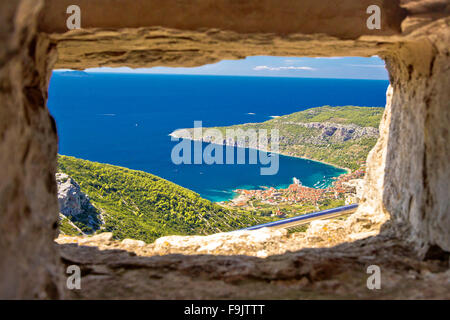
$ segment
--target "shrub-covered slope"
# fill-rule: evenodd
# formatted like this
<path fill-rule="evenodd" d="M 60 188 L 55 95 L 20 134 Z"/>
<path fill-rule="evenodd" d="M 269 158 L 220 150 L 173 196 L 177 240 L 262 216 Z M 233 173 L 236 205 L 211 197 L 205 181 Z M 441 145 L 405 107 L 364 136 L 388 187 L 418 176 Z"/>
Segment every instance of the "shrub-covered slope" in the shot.
<path fill-rule="evenodd" d="M 322 106 L 279 117 L 260 123 L 250 123 L 225 127 L 203 128 L 203 141 L 227 144 L 233 143 L 226 134 L 228 129 L 233 129 L 236 133 L 240 128 L 243 133 L 236 135 L 234 141 L 239 141 L 239 137 L 245 137 L 250 129 L 258 130 L 263 129 L 268 130 L 267 134 L 272 140 L 271 129 L 279 129 L 279 152 L 288 155 L 302 157 L 325 162 L 342 167 L 357 170 L 365 161 L 369 152 L 375 144 L 379 135 L 378 128 L 384 109 L 379 107 L 366 107 L 346 106 L 340 107 Z M 180 129 L 172 133 L 173 136 L 181 138 L 194 138 L 193 129 Z M 222 134 L 224 140 L 218 140 L 214 137 L 204 133 L 209 129 L 218 129 Z M 257 141 L 253 142 L 248 138 L 244 145 L 237 144 L 244 147 L 258 148 Z M 268 146 L 270 151 L 270 142 Z"/>
<path fill-rule="evenodd" d="M 100 232 L 113 232 L 115 239 L 132 238 L 151 242 L 157 238 L 167 235 L 184 235 L 207 234 L 234 230 L 255 224 L 267 222 L 269 218 L 263 217 L 244 211 L 234 211 L 226 209 L 207 200 L 202 198 L 196 193 L 180 186 L 151 174 L 111 165 L 98 163 L 66 156 L 58 156 L 58 170 L 69 175 L 79 184 L 83 192 L 88 195 L 93 205 L 100 211 L 105 222 L 101 227 Z"/>

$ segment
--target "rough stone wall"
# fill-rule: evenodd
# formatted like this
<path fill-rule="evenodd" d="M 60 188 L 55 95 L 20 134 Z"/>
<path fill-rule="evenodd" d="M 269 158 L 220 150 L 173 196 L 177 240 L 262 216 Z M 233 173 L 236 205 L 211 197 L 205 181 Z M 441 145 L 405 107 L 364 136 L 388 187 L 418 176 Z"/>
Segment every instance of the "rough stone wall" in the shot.
<path fill-rule="evenodd" d="M 335 0 L 249 0 L 242 1 L 230 0 L 119 0 L 46 0 L 40 25 L 40 29 L 47 33 L 66 32 L 66 8 L 70 5 L 77 4 L 82 12 L 82 27 L 86 29 L 93 28 L 101 28 L 110 29 L 152 27 L 157 26 L 181 30 L 202 30 L 211 29 L 232 31 L 240 34 L 259 33 L 290 34 L 294 33 L 309 34 L 324 34 L 345 39 L 354 39 L 362 35 L 372 34 L 377 35 L 386 35 L 395 34 L 400 31 L 400 24 L 405 16 L 405 10 L 399 6 L 400 0 L 340 0 L 337 4 Z M 366 25 L 366 8 L 371 5 L 377 5 L 381 7 L 383 12 L 382 26 L 381 30 L 367 30 Z"/>
<path fill-rule="evenodd" d="M 198 237 L 164 237 L 154 244 L 148 244 L 134 240 L 113 241 L 109 232 L 90 237 L 62 237 L 58 239 L 64 265 L 80 265 L 82 275 L 82 290 L 71 290 L 66 296 L 71 299 L 450 299 L 450 272 L 447 261 L 431 260 L 421 261 L 403 241 L 381 235 L 329 248 L 303 248 L 297 243 L 304 241 L 300 233 L 288 235 L 279 230 L 260 230 L 256 231 Z M 377 264 L 382 270 L 381 290 L 368 290 L 366 285 L 367 277 L 367 266 Z M 318 244 L 316 239 L 310 238 L 311 244 Z"/>
<path fill-rule="evenodd" d="M 450 157 L 449 131 L 450 117 L 450 37 L 449 18 L 441 19 L 424 26 L 430 18 L 429 7 L 418 2 L 411 4 L 410 10 L 418 15 L 405 19 L 402 29 L 409 32 L 407 41 L 399 43 L 397 48 L 384 55 L 389 73 L 391 85 L 388 90 L 386 110 L 380 126 L 380 138 L 368 157 L 364 196 L 357 212 L 349 219 L 354 233 L 359 229 L 363 229 L 364 221 L 371 226 L 387 221 L 383 226 L 383 232 L 393 234 L 410 242 L 422 258 L 446 257 L 443 251 L 450 252 L 450 209 L 449 205 Z M 445 7 L 439 2 L 444 13 Z M 412 26 L 419 26 L 415 31 Z"/>
<path fill-rule="evenodd" d="M 386 104 L 384 113 L 379 128 L 380 136 L 376 144 L 369 154 L 367 160 L 367 167 L 361 201 L 357 211 L 345 222 L 348 232 L 353 233 L 360 233 L 378 231 L 383 223 L 389 220 L 390 215 L 384 206 L 383 199 L 383 194 L 385 187 L 385 180 L 389 179 L 385 175 L 385 167 L 388 139 L 389 141 L 389 128 L 391 119 L 393 92 L 393 87 L 390 85 L 387 90 L 386 97 Z"/>
<path fill-rule="evenodd" d="M 243 59 L 248 56 L 261 55 L 284 56 L 345 56 L 349 54 L 366 57 L 379 54 L 395 48 L 395 44 L 381 37 L 357 40 L 344 40 L 324 34 L 308 35 L 296 33 L 287 35 L 280 35 L 273 33 L 238 33 L 233 31 L 216 29 L 196 30 L 179 30 L 156 26 L 141 28 L 104 29 L 98 28 L 74 30 L 64 33 L 53 33 L 48 35 L 57 47 L 58 59 L 54 68 L 61 68 L 82 69 L 102 66 L 113 67 L 147 68 L 159 66 L 178 67 L 194 67 L 218 62 L 222 60 L 232 60 Z"/>
<path fill-rule="evenodd" d="M 450 158 L 449 130 L 450 118 L 450 35 L 448 24 L 442 26 L 437 23 L 428 30 L 430 36 L 425 40 L 419 40 L 402 47 L 388 58 L 388 62 L 394 94 L 392 103 L 388 142 L 386 151 L 385 176 L 385 187 L 383 193 L 383 203 L 393 220 L 391 224 L 398 234 L 406 235 L 408 239 L 414 242 L 422 256 L 437 254 L 440 249 L 450 252 L 450 208 L 449 204 Z"/>
<path fill-rule="evenodd" d="M 59 281 L 56 274 L 61 274 L 59 268 L 59 254 L 51 242 L 56 235 L 58 206 L 56 196 L 56 186 L 54 177 L 56 166 L 57 138 L 55 124 L 46 107 L 47 84 L 49 72 L 46 68 L 55 56 L 50 49 L 48 40 L 38 37 L 36 30 L 36 17 L 43 2 L 32 0 L 0 1 L 0 180 L 0 298 L 60 298 Z"/>

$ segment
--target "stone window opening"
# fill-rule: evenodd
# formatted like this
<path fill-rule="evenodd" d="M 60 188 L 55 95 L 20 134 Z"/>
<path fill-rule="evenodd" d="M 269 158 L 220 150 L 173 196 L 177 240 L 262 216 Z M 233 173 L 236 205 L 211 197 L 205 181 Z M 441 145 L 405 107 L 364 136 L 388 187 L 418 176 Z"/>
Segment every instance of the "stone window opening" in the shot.
<path fill-rule="evenodd" d="M 250 24 L 239 24 L 239 15 L 234 26 L 218 16 L 217 21 L 182 21 L 183 14 L 174 14 L 165 24 L 153 16 L 138 21 L 139 27 L 112 15 L 97 24 L 92 19 L 86 29 L 62 33 L 58 25 L 52 30 L 50 22 L 60 15 L 55 8 L 62 4 L 37 1 L 32 5 L 24 1 L 4 2 L 0 6 L 5 18 L 0 36 L 0 81 L 0 248 L 3 255 L 0 264 L 0 296 L 7 298 L 163 298 L 204 297 L 242 297 L 279 298 L 288 297 L 307 298 L 313 289 L 316 298 L 335 297 L 350 292 L 358 297 L 383 297 L 448 298 L 448 291 L 444 285 L 448 279 L 448 253 L 450 249 L 448 186 L 450 180 L 448 135 L 450 90 L 449 61 L 449 8 L 438 1 L 389 1 L 383 34 L 356 28 L 346 31 L 345 14 L 334 7 L 337 24 L 328 25 L 308 12 L 311 23 L 302 26 L 279 23 L 283 10 L 276 10 L 270 22 L 257 14 Z M 101 246 L 88 248 L 69 245 L 53 245 L 58 210 L 55 181 L 57 144 L 56 126 L 46 107 L 47 87 L 52 68 L 65 67 L 79 69 L 95 66 L 194 66 L 220 60 L 260 54 L 302 56 L 342 56 L 350 54 L 357 56 L 379 55 L 386 61 L 391 83 L 379 141 L 369 155 L 365 197 L 355 217 L 354 233 L 365 233 L 365 221 L 380 224 L 381 230 L 379 235 L 329 248 L 312 248 L 265 259 L 233 256 L 229 257 L 180 256 L 138 257 L 124 251 L 102 250 Z M 358 284 L 367 277 L 367 266 L 378 263 L 390 282 L 382 291 L 372 292 Z M 73 291 L 65 289 L 65 265 L 81 264 L 85 290 Z M 302 15 L 302 3 L 292 11 Z M 132 283 L 128 290 L 123 290 L 124 283 Z M 343 283 L 342 276 L 355 280 Z M 200 28 L 201 24 L 217 28 Z M 298 26 L 300 33 L 291 33 Z M 297 285 L 294 291 L 289 283 Z"/>

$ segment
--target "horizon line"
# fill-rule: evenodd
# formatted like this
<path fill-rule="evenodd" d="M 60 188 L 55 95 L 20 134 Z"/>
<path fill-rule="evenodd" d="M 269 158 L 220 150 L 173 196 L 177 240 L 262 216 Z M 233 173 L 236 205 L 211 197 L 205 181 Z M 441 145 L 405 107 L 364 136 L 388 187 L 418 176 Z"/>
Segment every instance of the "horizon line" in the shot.
<path fill-rule="evenodd" d="M 105 74 L 138 75 L 154 75 L 177 76 L 203 76 L 234 77 L 241 77 L 264 78 L 285 78 L 308 79 L 324 79 L 347 80 L 360 80 L 383 81 L 389 81 L 389 78 L 385 79 L 369 78 L 349 78 L 345 77 L 341 78 L 329 77 L 303 77 L 299 76 L 269 75 L 241 75 L 219 74 L 201 74 L 179 73 L 155 73 L 133 72 L 125 72 L 103 71 L 88 71 L 84 70 L 64 69 L 55 69 L 51 72 L 61 73 L 66 72 L 68 73 L 73 72 L 83 72 L 89 74 Z"/>

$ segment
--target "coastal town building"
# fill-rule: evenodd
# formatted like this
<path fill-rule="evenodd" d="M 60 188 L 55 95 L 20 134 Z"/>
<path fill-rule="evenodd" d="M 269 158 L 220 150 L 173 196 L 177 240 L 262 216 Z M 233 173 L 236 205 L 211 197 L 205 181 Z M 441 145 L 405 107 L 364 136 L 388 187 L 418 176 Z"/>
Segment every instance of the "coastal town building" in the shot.
<path fill-rule="evenodd" d="M 258 201 L 264 204 L 270 205 L 275 207 L 279 205 L 284 205 L 305 204 L 313 205 L 319 209 L 319 204 L 329 199 L 344 199 L 346 204 L 358 203 L 361 197 L 360 191 L 365 173 L 365 165 L 352 172 L 335 177 L 330 187 L 324 188 L 315 188 L 304 186 L 298 178 L 293 177 L 293 183 L 286 188 L 282 189 L 277 189 L 273 187 L 266 187 L 260 190 L 254 190 L 238 189 L 233 191 L 239 195 L 236 198 L 224 204 L 231 207 L 248 208 L 255 209 L 253 202 Z M 277 207 L 274 214 L 276 216 L 281 216 L 285 215 Z"/>

